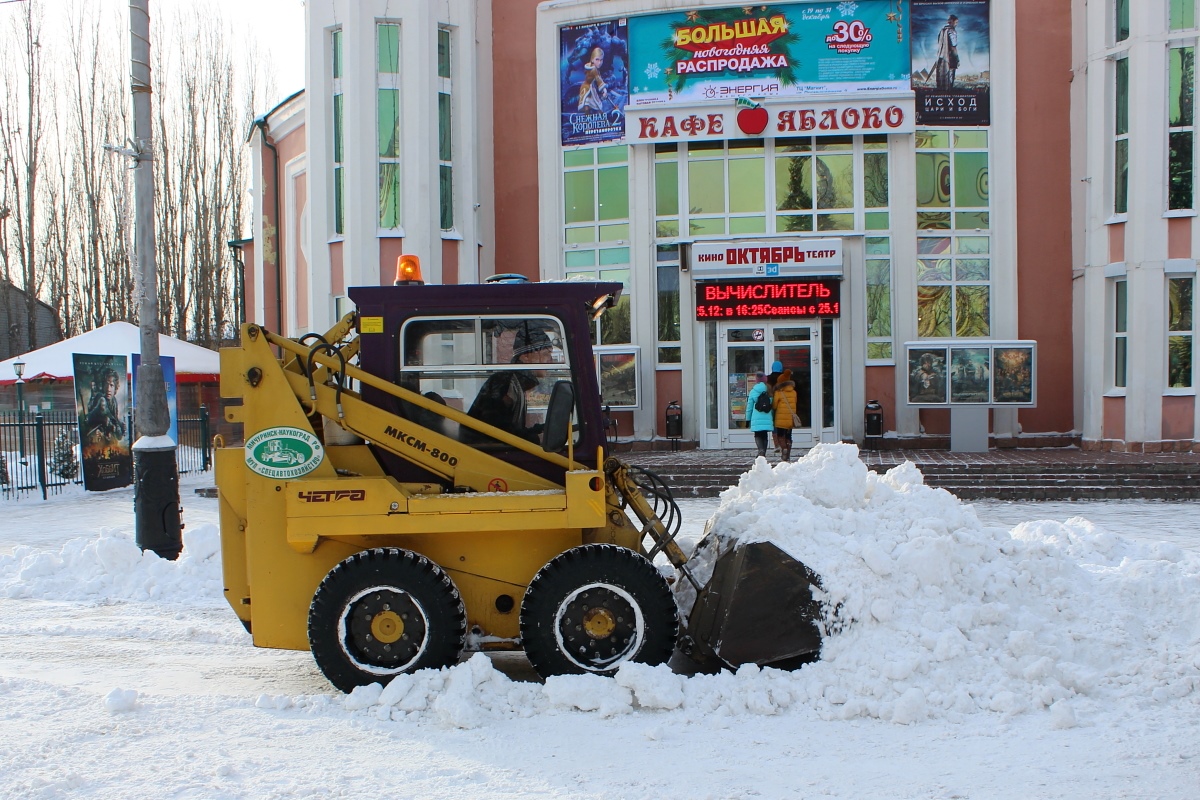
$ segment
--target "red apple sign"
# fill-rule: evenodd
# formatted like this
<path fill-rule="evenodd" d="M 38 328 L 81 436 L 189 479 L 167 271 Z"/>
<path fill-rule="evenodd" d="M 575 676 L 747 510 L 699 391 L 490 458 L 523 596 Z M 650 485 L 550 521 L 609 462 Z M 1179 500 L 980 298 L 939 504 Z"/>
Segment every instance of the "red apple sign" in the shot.
<path fill-rule="evenodd" d="M 769 119 L 768 111 L 762 105 L 748 108 L 742 108 L 737 115 L 737 124 L 742 132 L 749 135 L 757 135 L 762 133 L 767 126 Z"/>

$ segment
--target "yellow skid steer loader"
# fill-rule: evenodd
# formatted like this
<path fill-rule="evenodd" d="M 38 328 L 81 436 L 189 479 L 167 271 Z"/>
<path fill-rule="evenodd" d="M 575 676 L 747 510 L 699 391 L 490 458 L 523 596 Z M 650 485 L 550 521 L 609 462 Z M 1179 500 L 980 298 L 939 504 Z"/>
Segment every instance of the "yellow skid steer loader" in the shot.
<path fill-rule="evenodd" d="M 331 684 L 344 691 L 419 669 L 453 665 L 466 650 L 523 649 L 538 674 L 612 673 L 626 660 L 663 664 L 678 646 L 701 662 L 728 667 L 748 662 L 789 667 L 819 653 L 821 607 L 811 593 L 819 578 L 770 544 L 739 545 L 712 533 L 698 546 L 712 575 L 701 581 L 674 540 L 681 519 L 669 491 L 656 477 L 605 454 L 604 424 L 591 343 L 598 317 L 620 299 L 620 284 L 584 282 L 529 283 L 511 280 L 466 286 L 427 286 L 410 279 L 395 286 L 351 288 L 355 309 L 327 332 L 289 339 L 252 324 L 243 325 L 240 345 L 221 351 L 221 395 L 229 400 L 225 418 L 243 425 L 244 445 L 217 448 L 216 468 L 226 598 L 259 647 L 309 650 Z M 681 616 L 675 599 L 683 595 L 691 605 Z M 410 256 L 405 269 L 420 271 Z"/>

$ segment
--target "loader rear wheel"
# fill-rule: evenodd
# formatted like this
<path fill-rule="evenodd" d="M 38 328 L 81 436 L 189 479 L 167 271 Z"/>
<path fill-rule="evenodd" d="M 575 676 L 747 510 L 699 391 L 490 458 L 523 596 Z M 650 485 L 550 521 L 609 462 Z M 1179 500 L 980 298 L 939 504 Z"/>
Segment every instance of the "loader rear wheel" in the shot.
<path fill-rule="evenodd" d="M 538 572 L 524 596 L 520 614 L 520 630 L 527 657 L 540 676 L 587 673 L 610 675 L 626 660 L 654 664 L 666 662 L 673 652 L 678 626 L 676 607 L 665 579 L 646 557 L 623 547 L 596 544 L 572 548 L 552 560 Z"/>
<path fill-rule="evenodd" d="M 343 693 L 370 683 L 385 684 L 398 674 L 455 664 L 463 647 L 466 633 L 466 616 L 463 602 L 451 579 L 440 567 L 422 555 L 396 548 L 380 548 L 357 553 L 339 563 L 327 574 L 315 592 L 309 611 L 308 636 L 313 657 L 326 678 Z"/>

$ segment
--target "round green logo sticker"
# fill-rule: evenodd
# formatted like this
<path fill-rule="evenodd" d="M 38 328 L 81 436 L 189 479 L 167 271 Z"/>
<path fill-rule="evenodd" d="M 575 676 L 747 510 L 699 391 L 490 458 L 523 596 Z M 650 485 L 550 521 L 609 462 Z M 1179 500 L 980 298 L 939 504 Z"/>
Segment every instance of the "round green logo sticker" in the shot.
<path fill-rule="evenodd" d="M 319 466 L 324 457 L 323 448 L 319 439 L 310 432 L 294 427 L 274 427 L 257 432 L 245 442 L 246 465 L 252 471 L 267 478 L 288 480 L 308 474 Z"/>

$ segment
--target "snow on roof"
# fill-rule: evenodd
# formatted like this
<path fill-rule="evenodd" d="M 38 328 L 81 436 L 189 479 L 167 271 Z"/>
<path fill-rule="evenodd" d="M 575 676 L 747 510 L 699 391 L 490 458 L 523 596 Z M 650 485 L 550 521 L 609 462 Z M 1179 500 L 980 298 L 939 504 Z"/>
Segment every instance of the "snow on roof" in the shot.
<path fill-rule="evenodd" d="M 0 362 L 0 386 L 14 383 L 16 378 L 13 363 L 23 361 L 26 365 L 23 376 L 25 381 L 40 379 L 73 379 L 73 354 L 128 355 L 140 352 L 140 329 L 128 322 L 118 321 L 54 344 Z M 160 355 L 175 357 L 176 375 L 219 375 L 219 353 L 160 333 L 159 338 Z"/>

